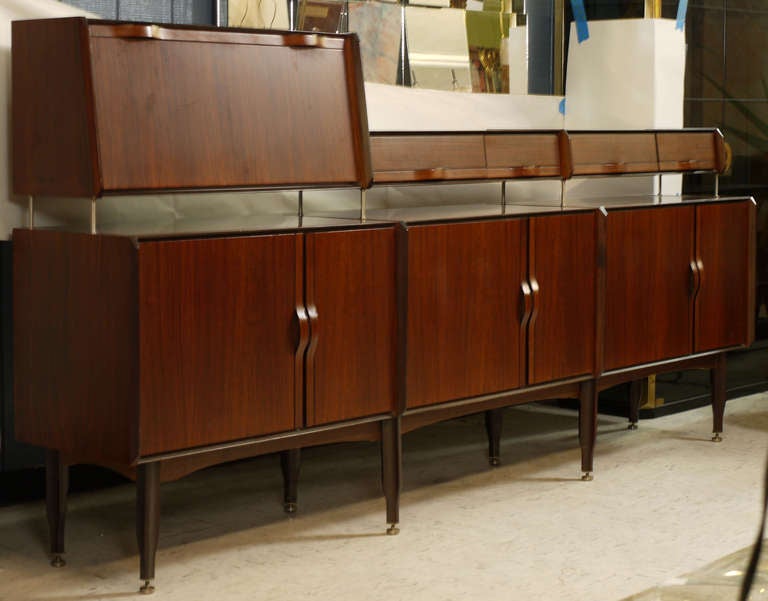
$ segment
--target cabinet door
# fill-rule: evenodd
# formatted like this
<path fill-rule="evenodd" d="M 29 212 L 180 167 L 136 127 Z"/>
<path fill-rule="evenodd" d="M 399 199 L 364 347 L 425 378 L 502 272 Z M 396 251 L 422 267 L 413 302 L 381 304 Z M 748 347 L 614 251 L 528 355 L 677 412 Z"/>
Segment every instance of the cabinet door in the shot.
<path fill-rule="evenodd" d="M 302 308 L 301 239 L 295 235 L 274 235 L 253 237 L 146 242 L 139 247 L 140 395 L 140 453 L 145 455 L 222 442 L 293 429 L 297 425 L 296 406 L 301 394 L 300 359 L 302 332 L 307 330 Z"/>
<path fill-rule="evenodd" d="M 611 212 L 607 219 L 606 263 L 605 369 L 609 370 L 686 355 L 692 351 L 693 293 L 691 266 L 694 254 L 694 206 L 676 206 L 647 209 L 630 209 Z"/>
<path fill-rule="evenodd" d="M 522 307 L 521 290 L 527 259 L 526 220 L 499 221 L 415 226 L 408 229 L 407 335 L 406 402 L 409 408 L 521 387 L 524 379 L 524 343 L 521 325 Z"/>
<path fill-rule="evenodd" d="M 395 233 L 393 228 L 306 234 L 306 302 L 310 323 L 310 338 L 306 366 L 306 425 L 311 426 L 395 411 L 395 363 L 397 322 Z"/>
<path fill-rule="evenodd" d="M 528 384 L 535 384 L 592 373 L 595 369 L 596 351 L 596 285 L 597 263 L 597 212 L 546 216 L 531 218 L 529 228 L 529 277 L 532 289 L 534 311 L 529 324 L 528 363 Z"/>
<path fill-rule="evenodd" d="M 754 334 L 755 268 L 755 204 L 751 200 L 746 201 L 701 205 L 696 208 L 696 253 L 699 272 L 699 280 L 695 309 L 695 351 L 700 352 L 727 347 L 751 344 Z"/>

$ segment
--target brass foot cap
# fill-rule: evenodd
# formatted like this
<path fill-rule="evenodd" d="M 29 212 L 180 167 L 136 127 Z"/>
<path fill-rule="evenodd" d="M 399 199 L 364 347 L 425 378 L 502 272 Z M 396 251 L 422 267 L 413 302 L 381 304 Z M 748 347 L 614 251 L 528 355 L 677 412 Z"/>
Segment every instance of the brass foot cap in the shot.
<path fill-rule="evenodd" d="M 497 467 L 501 465 L 501 462 L 499 457 L 494 456 L 490 456 L 489 459 L 489 464 L 493 467 Z"/>
<path fill-rule="evenodd" d="M 594 479 L 592 473 L 590 472 L 586 472 L 581 476 L 581 480 L 584 481 L 591 481 Z"/>
<path fill-rule="evenodd" d="M 50 564 L 52 567 L 59 568 L 66 566 L 66 562 L 61 555 L 54 555 L 51 560 Z"/>
<path fill-rule="evenodd" d="M 711 440 L 714 442 L 722 442 L 723 439 L 722 438 L 719 432 L 714 432 Z"/>
<path fill-rule="evenodd" d="M 392 524 L 386 531 L 387 536 L 388 535 L 395 535 L 399 534 L 400 530 L 397 526 L 396 524 Z"/>
<path fill-rule="evenodd" d="M 156 587 L 152 586 L 151 581 L 145 581 L 143 585 L 140 587 L 139 592 L 141 594 L 152 594 L 155 592 L 155 588 Z"/>
<path fill-rule="evenodd" d="M 638 426 L 636 422 L 632 422 L 628 425 L 627 429 L 633 431 L 637 430 L 638 428 Z"/>
<path fill-rule="evenodd" d="M 284 503 L 284 509 L 285 513 L 291 514 L 295 514 L 296 513 L 298 508 L 296 503 L 290 502 L 286 502 L 288 503 Z"/>

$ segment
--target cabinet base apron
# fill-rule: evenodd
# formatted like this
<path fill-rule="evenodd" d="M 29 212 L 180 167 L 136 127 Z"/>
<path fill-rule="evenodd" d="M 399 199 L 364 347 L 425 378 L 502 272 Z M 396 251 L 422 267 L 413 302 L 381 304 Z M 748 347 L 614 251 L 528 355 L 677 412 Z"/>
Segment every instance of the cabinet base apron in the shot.
<path fill-rule="evenodd" d="M 728 350 L 706 353 L 608 372 L 597 378 L 597 392 L 631 381 L 629 396 L 629 430 L 636 430 L 639 419 L 639 413 L 642 394 L 642 379 L 652 375 L 669 372 L 694 369 L 705 369 L 710 371 L 711 395 L 711 402 L 713 417 L 712 442 L 722 442 L 724 415 L 726 399 L 726 356 Z"/>
<path fill-rule="evenodd" d="M 265 454 L 279 452 L 284 480 L 284 507 L 287 513 L 295 513 L 297 506 L 297 486 L 300 464 L 300 448 L 329 443 L 357 441 L 381 441 L 381 479 L 386 501 L 386 533 L 390 535 L 399 533 L 399 497 L 401 486 L 401 438 L 399 418 L 377 416 L 371 418 L 229 443 L 198 449 L 193 449 L 140 459 L 136 466 L 103 465 L 136 480 L 136 534 L 139 552 L 140 594 L 154 593 L 155 561 L 158 545 L 160 521 L 160 486 L 162 482 L 171 481 L 208 466 Z M 46 464 L 46 503 L 49 528 L 49 547 L 52 567 L 65 566 L 65 524 L 69 465 L 94 462 L 67 457 L 57 450 L 48 450 Z"/>

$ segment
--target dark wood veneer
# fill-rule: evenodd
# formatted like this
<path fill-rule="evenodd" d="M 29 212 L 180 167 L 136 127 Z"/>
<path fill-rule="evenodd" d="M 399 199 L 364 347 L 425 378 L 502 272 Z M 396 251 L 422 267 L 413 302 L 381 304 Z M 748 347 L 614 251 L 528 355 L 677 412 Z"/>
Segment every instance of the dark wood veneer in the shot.
<path fill-rule="evenodd" d="M 534 301 L 536 315 L 529 323 L 528 360 L 528 385 L 593 373 L 595 366 L 596 289 L 597 259 L 597 212 L 542 216 L 529 219 L 529 278 L 535 288 Z"/>
<path fill-rule="evenodd" d="M 657 138 L 659 161 L 659 170 L 664 171 L 715 171 L 719 172 L 725 169 L 724 151 L 722 135 L 716 130 L 709 131 L 667 132 L 660 132 L 656 134 Z"/>
<path fill-rule="evenodd" d="M 618 135 L 614 132 L 569 132 L 573 165 L 573 175 L 605 175 L 627 173 L 652 173 L 658 170 L 655 132 L 648 132 L 624 132 Z"/>
<path fill-rule="evenodd" d="M 306 425 L 311 426 L 379 414 L 394 414 L 397 408 L 395 402 L 395 366 L 397 311 L 396 304 L 395 233 L 393 228 L 306 234 L 306 300 L 310 315 L 314 315 L 311 322 L 311 336 L 314 350 L 307 362 L 306 407 Z"/>
<path fill-rule="evenodd" d="M 14 22 L 12 32 L 12 149 L 13 189 L 15 193 L 35 195 L 67 195 L 89 197 L 101 187 L 98 170 L 95 128 L 93 124 L 90 67 L 84 44 L 87 34 L 84 20 L 55 20 Z"/>
<path fill-rule="evenodd" d="M 145 243 L 139 247 L 139 287 L 141 390 L 140 452 L 143 456 L 293 429 L 296 422 L 294 398 L 303 391 L 295 388 L 294 363 L 299 344 L 293 328 L 296 296 L 301 296 L 302 272 L 296 272 L 296 237 L 292 235 Z"/>
<path fill-rule="evenodd" d="M 754 266 L 755 256 L 754 247 L 756 204 L 751 201 L 742 201 L 734 203 L 718 203 L 696 206 L 696 255 L 700 271 L 700 284 L 695 306 L 694 352 L 702 352 L 725 347 L 751 343 L 754 339 Z"/>
<path fill-rule="evenodd" d="M 691 266 L 694 248 L 694 205 L 644 209 L 610 211 L 607 219 L 605 351 L 605 369 L 610 370 L 690 354 L 692 350 L 693 329 L 692 284 Z"/>
<path fill-rule="evenodd" d="M 371 156 L 375 183 L 383 183 L 401 181 L 441 180 L 482 178 L 484 174 L 485 160 L 484 139 L 482 134 L 467 133 L 447 135 L 433 134 L 410 135 L 406 134 L 389 134 L 372 136 L 370 142 Z"/>
<path fill-rule="evenodd" d="M 346 185 L 368 186 L 372 178 L 367 150 L 367 121 L 361 85 L 358 48 L 354 35 L 328 36 L 235 30 L 209 30 L 138 24 L 110 24 L 73 18 L 14 23 L 14 48 L 18 48 L 14 89 L 14 189 L 17 193 L 96 197 L 105 192 L 234 187 L 288 187 Z"/>
<path fill-rule="evenodd" d="M 529 134 L 517 132 L 508 134 L 498 133 L 489 133 L 485 135 L 485 143 L 486 165 L 488 169 L 488 177 L 510 178 L 531 177 L 561 177 L 559 138 L 558 132 L 538 133 Z"/>
<path fill-rule="evenodd" d="M 407 408 L 415 407 L 520 387 L 525 379 L 524 334 L 521 321 L 522 300 L 520 291 L 525 275 L 527 256 L 524 220 L 509 219 L 495 221 L 410 227 L 408 233 Z"/>
<path fill-rule="evenodd" d="M 136 436 L 138 415 L 137 261 L 132 241 L 126 238 L 15 229 L 13 236 L 14 348 L 14 371 L 15 433 L 18 440 L 52 449 L 98 463 L 105 461 L 129 464 L 138 456 Z"/>

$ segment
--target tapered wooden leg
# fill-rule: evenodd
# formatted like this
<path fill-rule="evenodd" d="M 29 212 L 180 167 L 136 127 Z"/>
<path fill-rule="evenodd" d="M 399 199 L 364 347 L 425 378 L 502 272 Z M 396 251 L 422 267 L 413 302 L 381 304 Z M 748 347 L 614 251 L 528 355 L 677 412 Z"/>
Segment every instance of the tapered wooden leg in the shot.
<path fill-rule="evenodd" d="M 715 366 L 710 370 L 711 390 L 711 397 L 713 416 L 713 432 L 712 441 L 717 442 L 722 442 L 722 437 L 725 405 L 726 401 L 726 357 L 725 353 L 721 353 L 717 358 Z"/>
<path fill-rule="evenodd" d="M 629 392 L 629 409 L 628 413 L 629 423 L 628 430 L 637 430 L 638 426 L 640 406 L 642 401 L 643 384 L 643 380 L 635 380 L 630 383 Z"/>
<path fill-rule="evenodd" d="M 280 458 L 283 477 L 284 502 L 283 505 L 285 513 L 294 514 L 297 510 L 298 480 L 299 476 L 301 457 L 301 452 L 299 448 L 286 450 L 280 453 Z"/>
<path fill-rule="evenodd" d="M 594 380 L 590 380 L 580 384 L 579 425 L 579 436 L 581 451 L 582 480 L 588 481 L 593 479 L 593 460 L 597 426 L 597 388 Z"/>
<path fill-rule="evenodd" d="M 402 450 L 400 424 L 400 418 L 393 418 L 381 422 L 381 452 L 382 482 L 386 503 L 386 517 L 388 525 L 387 534 L 394 535 L 399 534 L 399 500 L 401 485 Z"/>
<path fill-rule="evenodd" d="M 46 457 L 46 510 L 49 529 L 49 543 L 51 558 L 51 565 L 55 567 L 63 567 L 66 563 L 63 558 L 65 551 L 65 523 L 68 487 L 68 468 L 62 461 L 60 453 L 54 450 L 47 450 Z"/>
<path fill-rule="evenodd" d="M 137 471 L 137 512 L 136 527 L 137 537 L 140 554 L 140 579 L 143 583 L 139 591 L 144 594 L 149 594 L 155 592 L 152 584 L 155 574 L 155 558 L 157 549 L 159 532 L 160 504 L 159 492 L 160 488 L 160 462 L 140 464 Z"/>
<path fill-rule="evenodd" d="M 488 438 L 488 457 L 490 465 L 495 467 L 500 465 L 500 445 L 503 422 L 503 409 L 493 409 L 485 412 L 485 425 Z"/>

